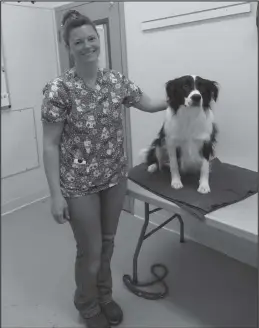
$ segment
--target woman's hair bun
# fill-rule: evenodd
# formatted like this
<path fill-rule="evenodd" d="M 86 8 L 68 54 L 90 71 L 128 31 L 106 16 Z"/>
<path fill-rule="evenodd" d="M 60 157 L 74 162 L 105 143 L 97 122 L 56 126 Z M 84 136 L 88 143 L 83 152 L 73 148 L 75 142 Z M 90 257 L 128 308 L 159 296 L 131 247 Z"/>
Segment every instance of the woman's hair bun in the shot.
<path fill-rule="evenodd" d="M 69 39 L 70 31 L 74 28 L 76 28 L 84 25 L 88 25 L 92 26 L 98 36 L 99 36 L 98 32 L 94 23 L 86 16 L 75 10 L 68 10 L 63 16 L 61 24 L 63 32 L 63 38 L 66 45 L 69 45 Z"/>
<path fill-rule="evenodd" d="M 62 21 L 62 25 L 63 27 L 68 20 L 78 19 L 81 15 L 78 11 L 74 10 L 70 10 L 66 12 L 63 17 Z"/>

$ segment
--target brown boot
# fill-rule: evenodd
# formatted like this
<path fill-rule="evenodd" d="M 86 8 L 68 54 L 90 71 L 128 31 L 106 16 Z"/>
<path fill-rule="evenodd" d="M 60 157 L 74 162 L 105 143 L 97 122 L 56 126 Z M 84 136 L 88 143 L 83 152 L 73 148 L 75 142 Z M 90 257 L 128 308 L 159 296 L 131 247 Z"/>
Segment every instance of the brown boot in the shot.
<path fill-rule="evenodd" d="M 102 312 L 101 312 L 96 315 L 92 317 L 85 319 L 84 319 L 86 323 L 87 327 L 88 328 L 111 328 L 110 325 L 105 316 Z"/>
<path fill-rule="evenodd" d="M 112 300 L 111 302 L 104 304 L 100 304 L 102 311 L 107 319 L 107 320 L 111 326 L 116 326 L 120 324 L 122 322 L 123 318 L 123 312 L 119 305 L 114 301 Z"/>

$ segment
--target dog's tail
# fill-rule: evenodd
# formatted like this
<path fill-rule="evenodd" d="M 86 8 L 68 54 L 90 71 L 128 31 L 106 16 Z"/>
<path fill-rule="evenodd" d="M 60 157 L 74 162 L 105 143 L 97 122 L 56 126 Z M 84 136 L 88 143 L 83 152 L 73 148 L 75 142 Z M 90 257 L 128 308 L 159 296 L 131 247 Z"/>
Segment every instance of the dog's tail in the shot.
<path fill-rule="evenodd" d="M 148 149 L 144 149 L 140 150 L 139 154 L 138 158 L 139 156 L 139 161 L 142 163 L 146 163 L 147 159 Z"/>

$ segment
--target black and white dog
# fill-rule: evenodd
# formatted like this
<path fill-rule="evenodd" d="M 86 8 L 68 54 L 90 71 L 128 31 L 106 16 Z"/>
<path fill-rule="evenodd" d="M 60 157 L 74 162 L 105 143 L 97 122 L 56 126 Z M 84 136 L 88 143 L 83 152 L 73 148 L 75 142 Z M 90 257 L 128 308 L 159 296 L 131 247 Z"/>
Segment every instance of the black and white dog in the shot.
<path fill-rule="evenodd" d="M 148 171 L 152 173 L 166 165 L 170 167 L 171 175 L 171 186 L 175 189 L 179 189 L 183 187 L 181 180 L 181 172 L 199 172 L 200 178 L 199 183 L 198 192 L 205 194 L 210 192 L 209 180 L 210 162 L 214 155 L 214 147 L 216 142 L 217 130 L 217 126 L 214 121 L 214 117 L 211 105 L 213 101 L 217 101 L 219 91 L 217 82 L 202 78 L 198 76 L 187 75 L 167 82 L 166 86 L 166 90 L 169 106 L 166 111 L 164 123 L 157 137 L 148 149 L 143 151 L 144 157 L 144 161 L 148 166 Z"/>

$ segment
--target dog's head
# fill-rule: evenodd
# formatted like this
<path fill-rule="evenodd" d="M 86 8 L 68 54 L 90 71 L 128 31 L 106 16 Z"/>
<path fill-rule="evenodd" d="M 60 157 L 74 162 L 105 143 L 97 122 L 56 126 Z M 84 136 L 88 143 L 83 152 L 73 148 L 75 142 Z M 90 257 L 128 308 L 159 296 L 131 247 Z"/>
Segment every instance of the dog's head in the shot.
<path fill-rule="evenodd" d="M 176 79 L 168 81 L 166 85 L 166 91 L 170 107 L 176 112 L 181 106 L 190 107 L 201 107 L 205 110 L 209 109 L 211 104 L 212 100 L 217 101 L 219 91 L 217 82 L 202 78 L 198 76 L 187 75 Z"/>

